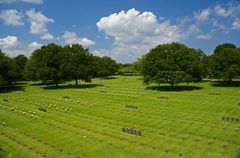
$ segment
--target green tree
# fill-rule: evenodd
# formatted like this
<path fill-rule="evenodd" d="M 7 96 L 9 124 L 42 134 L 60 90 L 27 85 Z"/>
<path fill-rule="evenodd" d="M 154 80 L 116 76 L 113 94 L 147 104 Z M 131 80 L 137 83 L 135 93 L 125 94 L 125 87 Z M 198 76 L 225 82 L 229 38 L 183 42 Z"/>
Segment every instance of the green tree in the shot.
<path fill-rule="evenodd" d="M 96 77 L 103 77 L 101 78 L 113 75 L 117 72 L 118 69 L 118 65 L 115 60 L 114 60 L 109 57 L 103 56 L 105 57 L 95 57 L 94 60 L 95 64 L 96 68 L 95 66 Z"/>
<path fill-rule="evenodd" d="M 14 60 L 11 58 L 7 56 L 0 50 L 0 82 L 4 84 L 6 83 L 8 84 L 12 84 L 12 82 L 16 82 L 17 80 L 18 75 L 17 72 L 17 66 L 15 60 Z"/>
<path fill-rule="evenodd" d="M 146 55 L 143 60 L 143 69 L 144 83 L 158 83 L 156 84 L 165 83 L 169 83 L 172 87 L 182 82 L 186 82 L 197 81 L 201 80 L 202 76 L 202 70 L 201 72 L 202 67 L 201 60 L 201 53 L 199 50 L 191 49 L 184 45 L 180 43 L 172 42 L 174 43 L 168 44 L 159 45 L 153 49 L 148 53 Z"/>
<path fill-rule="evenodd" d="M 28 58 L 25 56 L 21 54 L 16 57 L 12 59 L 16 60 L 15 61 L 17 65 L 17 68 L 18 80 L 24 80 L 24 79 L 23 75 L 25 66 L 27 61 L 28 61 Z"/>
<path fill-rule="evenodd" d="M 74 45 L 68 45 L 64 46 L 62 50 L 60 55 L 61 61 L 61 69 L 63 73 L 63 76 L 67 79 L 73 79 L 75 80 L 75 84 L 78 85 L 78 80 L 80 79 L 86 82 L 90 82 L 93 75 L 93 55 L 91 54 L 90 53 L 88 49 L 84 49 L 81 45 L 77 44 L 72 44 Z"/>
<path fill-rule="evenodd" d="M 222 79 L 228 81 L 232 82 L 232 79 L 239 78 L 240 76 L 240 49 L 235 46 L 234 44 L 228 43 L 223 43 L 225 44 L 218 45 L 215 49 L 213 55 L 212 54 L 210 58 L 211 64 L 211 71 L 214 78 Z"/>
<path fill-rule="evenodd" d="M 48 82 L 48 81 L 52 82 L 57 85 L 58 85 L 62 78 L 62 73 L 60 67 L 60 61 L 59 54 L 61 51 L 62 47 L 53 43 L 51 43 L 46 46 L 42 46 L 41 48 L 34 51 L 31 56 L 29 60 L 26 65 L 26 67 L 25 76 L 32 80 L 40 80 L 44 83 Z"/>

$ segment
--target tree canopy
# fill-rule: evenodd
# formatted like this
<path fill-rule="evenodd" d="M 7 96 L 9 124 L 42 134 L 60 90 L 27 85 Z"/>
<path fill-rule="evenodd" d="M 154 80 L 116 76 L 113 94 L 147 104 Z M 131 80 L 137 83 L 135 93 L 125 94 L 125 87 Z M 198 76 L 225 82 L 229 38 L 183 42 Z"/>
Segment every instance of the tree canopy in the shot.
<path fill-rule="evenodd" d="M 0 84 L 12 84 L 13 82 L 25 80 L 40 80 L 44 83 L 52 83 L 56 85 L 64 81 L 75 80 L 76 86 L 79 80 L 86 82 L 90 82 L 93 77 L 99 77 L 103 78 L 108 76 L 113 75 L 117 72 L 124 75 L 143 75 L 144 83 L 168 83 L 172 86 L 175 86 L 182 82 L 195 82 L 199 81 L 204 77 L 209 77 L 226 81 L 231 81 L 234 79 L 240 78 L 240 48 L 237 48 L 234 44 L 228 43 L 221 44 L 216 47 L 213 54 L 208 56 L 204 54 L 203 50 L 190 48 L 183 44 L 175 42 L 173 43 L 158 45 L 140 58 L 136 62 L 129 64 L 117 64 L 116 61 L 107 56 L 101 57 L 95 56 L 88 50 L 77 44 L 61 46 L 53 43 L 51 43 L 36 50 L 32 53 L 29 59 L 26 56 L 22 55 L 12 58 L 8 56 L 0 50 Z"/>
<path fill-rule="evenodd" d="M 75 84 L 78 85 L 78 79 L 86 82 L 90 82 L 92 77 L 103 77 L 107 76 L 112 75 L 117 71 L 117 65 L 115 61 L 108 57 L 97 57 L 90 53 L 88 49 L 83 48 L 80 44 L 67 45 L 62 47 L 53 43 L 46 45 L 41 47 L 41 48 L 34 51 L 31 56 L 25 67 L 25 77 L 31 80 L 40 80 L 44 83 L 51 82 L 57 85 L 62 81 L 75 80 Z"/>
<path fill-rule="evenodd" d="M 16 82 L 18 78 L 17 68 L 17 64 L 16 64 L 15 60 L 7 56 L 0 50 L 0 83 L 3 84 L 5 83 L 12 84 L 12 82 Z"/>
<path fill-rule="evenodd" d="M 232 79 L 235 79 L 240 77 L 240 48 L 238 48 L 233 44 L 229 43 L 225 43 L 225 44 L 218 45 L 215 49 L 213 55 L 210 56 L 209 62 L 211 62 L 211 64 L 208 64 L 212 67 L 211 68 L 212 77 L 228 81 L 232 81 Z"/>
<path fill-rule="evenodd" d="M 197 50 L 189 48 L 183 44 L 174 42 L 175 43 L 159 45 L 149 51 L 143 59 L 143 69 L 144 83 L 158 83 L 156 84 L 165 83 L 169 83 L 172 87 L 182 82 L 198 81 L 202 79 L 202 66 L 201 61 L 202 51 Z"/>

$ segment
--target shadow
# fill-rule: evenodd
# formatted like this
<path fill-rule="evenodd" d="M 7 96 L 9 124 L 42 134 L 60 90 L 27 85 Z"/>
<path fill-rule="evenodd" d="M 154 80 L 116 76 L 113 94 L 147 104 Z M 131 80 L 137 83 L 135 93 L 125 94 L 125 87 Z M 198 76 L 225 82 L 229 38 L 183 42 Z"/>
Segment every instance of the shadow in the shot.
<path fill-rule="evenodd" d="M 48 86 L 42 87 L 43 89 L 47 90 L 51 90 L 66 89 L 81 89 L 92 88 L 100 86 L 104 86 L 100 84 L 87 84 L 73 85 L 69 84 L 71 85 L 64 85 L 52 86 Z"/>
<path fill-rule="evenodd" d="M 42 82 L 31 83 L 30 85 L 32 86 L 51 86 L 51 85 L 55 85 L 55 83 L 52 82 L 42 83 Z M 61 82 L 59 84 L 62 84 L 66 82 Z M 67 81 L 66 81 L 67 82 Z"/>
<path fill-rule="evenodd" d="M 39 86 L 52 85 L 51 83 L 32 83 L 29 85 L 34 86 Z"/>
<path fill-rule="evenodd" d="M 150 90 L 165 91 L 187 91 L 198 90 L 203 89 L 203 87 L 193 86 L 177 86 L 173 87 L 169 86 L 150 86 L 146 88 L 146 90 Z"/>
<path fill-rule="evenodd" d="M 117 79 L 117 77 L 109 76 L 105 77 L 101 77 L 100 79 L 104 79 L 108 80 L 113 79 Z"/>
<path fill-rule="evenodd" d="M 239 151 L 236 156 L 236 158 L 240 158 L 240 151 Z"/>
<path fill-rule="evenodd" d="M 219 87 L 240 87 L 240 81 L 234 81 L 230 82 L 222 81 L 214 81 L 210 83 L 212 85 L 210 86 Z"/>
<path fill-rule="evenodd" d="M 0 146 L 0 158 L 4 158 L 5 156 L 4 157 L 4 152 L 2 148 Z"/>
<path fill-rule="evenodd" d="M 1 85 L 0 88 L 0 93 L 6 93 L 14 91 L 25 91 L 25 86 L 11 85 Z"/>

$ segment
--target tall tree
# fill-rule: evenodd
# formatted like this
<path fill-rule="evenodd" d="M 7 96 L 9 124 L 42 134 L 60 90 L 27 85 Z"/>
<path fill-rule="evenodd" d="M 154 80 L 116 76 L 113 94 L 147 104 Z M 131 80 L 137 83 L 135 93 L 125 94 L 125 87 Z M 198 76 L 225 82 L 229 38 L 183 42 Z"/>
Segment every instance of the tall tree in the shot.
<path fill-rule="evenodd" d="M 238 48 L 233 44 L 229 43 L 225 43 L 219 45 L 215 48 L 214 53 L 210 58 L 211 62 L 212 73 L 213 77 L 220 79 L 222 79 L 228 81 L 232 81 L 232 79 L 240 77 L 240 48 Z"/>
<path fill-rule="evenodd" d="M 186 82 L 197 81 L 201 80 L 202 76 L 201 73 L 202 64 L 201 66 L 201 59 L 200 52 L 197 50 L 191 49 L 184 45 L 180 43 L 172 42 L 174 43 L 168 44 L 158 45 L 158 46 L 151 50 L 150 51 L 143 59 L 143 68 L 144 82 L 147 83 L 169 83 L 172 87 L 182 82 Z"/>
<path fill-rule="evenodd" d="M 95 64 L 95 68 L 94 70 L 97 78 L 98 77 L 105 77 L 113 75 L 117 72 L 118 68 L 118 66 L 115 60 L 114 60 L 109 57 L 103 56 L 105 57 L 95 57 L 94 60 Z"/>
<path fill-rule="evenodd" d="M 93 75 L 92 71 L 93 63 L 93 55 L 91 54 L 90 53 L 88 49 L 84 49 L 81 45 L 77 44 L 72 44 L 74 45 L 68 45 L 64 46 L 62 50 L 60 55 L 61 61 L 61 68 L 65 77 L 69 79 L 73 79 L 75 80 L 75 84 L 78 85 L 78 80 L 80 79 L 87 82 L 90 82 Z"/>
<path fill-rule="evenodd" d="M 59 54 L 61 51 L 62 47 L 53 43 L 51 43 L 46 46 L 42 46 L 41 48 L 34 51 L 31 56 L 26 66 L 26 76 L 27 76 L 31 79 L 37 80 L 38 79 L 42 80 L 43 83 L 50 81 L 57 85 L 59 85 L 58 84 L 62 78 L 62 73 L 60 69 L 60 61 Z"/>
<path fill-rule="evenodd" d="M 7 56 L 0 50 L 0 82 L 6 84 L 4 83 L 11 84 L 13 83 L 11 82 L 16 82 L 17 80 L 17 75 L 18 77 L 17 70 L 17 66 L 15 60 L 14 60 L 11 58 Z"/>
<path fill-rule="evenodd" d="M 17 67 L 18 78 L 16 79 L 20 80 L 24 80 L 23 74 L 24 72 L 23 73 L 27 60 L 28 62 L 28 58 L 25 56 L 21 54 L 17 56 L 18 57 L 12 58 L 15 60 Z"/>

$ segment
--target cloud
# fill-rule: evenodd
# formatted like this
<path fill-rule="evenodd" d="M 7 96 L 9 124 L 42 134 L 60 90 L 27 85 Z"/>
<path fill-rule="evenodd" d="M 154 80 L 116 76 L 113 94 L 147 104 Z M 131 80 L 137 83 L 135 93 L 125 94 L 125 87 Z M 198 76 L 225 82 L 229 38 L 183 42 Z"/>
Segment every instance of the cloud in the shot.
<path fill-rule="evenodd" d="M 42 46 L 44 45 L 35 41 L 34 41 L 30 43 L 29 43 L 27 47 L 27 51 L 33 52 L 34 50 L 38 49 Z"/>
<path fill-rule="evenodd" d="M 48 33 L 46 34 L 42 36 L 41 35 L 41 39 L 46 40 L 53 40 L 54 38 L 54 36 L 52 34 Z"/>
<path fill-rule="evenodd" d="M 196 20 L 200 21 L 204 21 L 208 20 L 211 12 L 211 9 L 209 8 L 207 9 L 205 9 L 201 11 L 197 12 L 196 12 L 194 16 Z"/>
<path fill-rule="evenodd" d="M 221 7 L 223 6 L 217 5 L 215 8 L 215 13 L 219 16 L 223 17 L 227 17 L 231 15 L 233 13 L 233 9 L 226 10 L 228 9 Z"/>
<path fill-rule="evenodd" d="M 78 35 L 74 32 L 72 32 L 66 31 L 63 35 L 62 37 L 64 40 L 66 44 L 81 44 L 82 46 L 86 46 L 95 45 L 95 42 L 86 38 L 82 38 L 78 37 Z"/>
<path fill-rule="evenodd" d="M 230 32 L 228 28 L 224 25 L 219 23 L 217 20 L 213 19 L 213 25 L 214 27 L 219 29 L 222 30 L 223 30 L 224 34 L 226 34 Z"/>
<path fill-rule="evenodd" d="M 184 30 L 185 34 L 184 32 L 182 36 L 186 39 L 193 36 L 198 34 L 202 32 L 201 31 L 199 28 L 200 27 L 195 24 L 191 24 L 187 29 L 185 32 Z"/>
<path fill-rule="evenodd" d="M 43 2 L 43 0 L 0 0 L 0 3 L 9 3 L 20 2 L 31 3 L 38 4 L 42 4 Z"/>
<path fill-rule="evenodd" d="M 228 17 L 233 16 L 233 17 L 237 16 L 237 15 L 240 11 L 240 4 L 238 2 L 234 3 L 233 2 L 229 2 L 229 3 L 223 6 L 221 5 L 217 5 L 214 10 L 216 14 L 217 15 L 221 17 Z"/>
<path fill-rule="evenodd" d="M 26 11 L 26 14 L 31 24 L 30 31 L 30 33 L 35 34 L 44 34 L 48 32 L 47 26 L 46 28 L 47 23 L 52 23 L 55 21 L 52 19 L 47 17 L 40 12 L 35 11 L 35 9 L 31 9 L 31 10 Z"/>
<path fill-rule="evenodd" d="M 235 19 L 232 23 L 232 29 L 237 30 L 235 29 L 240 29 L 240 19 L 236 18 L 238 19 Z"/>
<path fill-rule="evenodd" d="M 8 9 L 10 10 L 5 10 L 1 11 L 0 15 L 0 19 L 2 19 L 6 25 L 15 26 L 20 26 L 24 25 L 23 20 L 22 22 L 22 17 L 23 17 L 22 13 L 17 11 L 18 10 L 12 9 Z"/>
<path fill-rule="evenodd" d="M 8 36 L 4 38 L 0 38 L 0 49 L 8 55 L 12 57 L 18 56 L 17 55 L 22 53 L 21 49 L 20 51 L 19 48 L 20 45 L 18 44 L 21 42 L 19 42 L 17 37 L 15 36 Z"/>
<path fill-rule="evenodd" d="M 124 57 L 126 60 L 128 62 L 135 59 L 145 53 L 151 48 L 159 44 L 168 43 L 174 41 L 179 41 L 181 38 L 180 30 L 177 25 L 172 25 L 170 21 L 161 19 L 159 22 L 155 15 L 151 12 L 143 12 L 141 13 L 133 8 L 126 12 L 124 11 L 117 13 L 112 14 L 106 17 L 102 17 L 96 24 L 99 30 L 104 32 L 108 37 L 113 37 L 114 41 L 114 45 L 113 47 L 111 56 L 122 58 L 117 60 L 123 60 Z"/>
<path fill-rule="evenodd" d="M 207 40 L 211 40 L 212 38 L 212 36 L 208 34 L 204 34 L 206 35 L 200 35 L 196 36 L 196 39 Z"/>
<path fill-rule="evenodd" d="M 18 38 L 15 36 L 8 36 L 4 38 L 0 38 L 0 49 L 4 49 L 2 50 L 6 49 L 10 49 L 15 48 L 18 44 Z"/>

